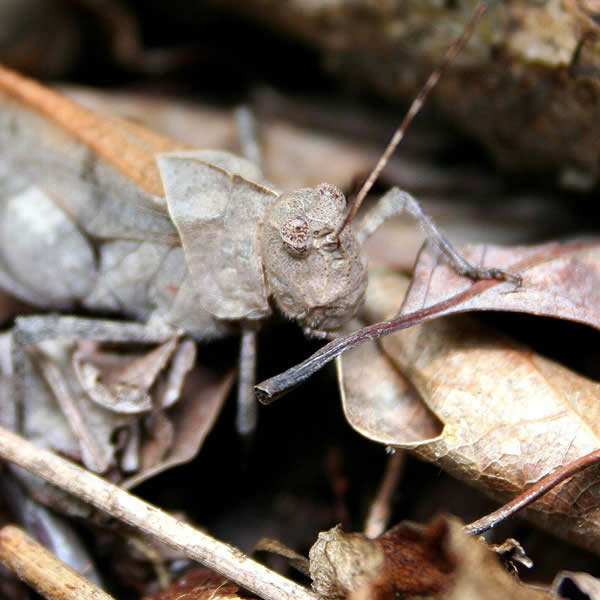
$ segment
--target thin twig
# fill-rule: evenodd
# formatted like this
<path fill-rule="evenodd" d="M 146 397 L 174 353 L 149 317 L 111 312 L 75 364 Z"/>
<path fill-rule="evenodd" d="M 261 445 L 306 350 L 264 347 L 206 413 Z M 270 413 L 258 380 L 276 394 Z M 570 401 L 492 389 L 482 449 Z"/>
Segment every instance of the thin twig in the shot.
<path fill-rule="evenodd" d="M 404 468 L 406 457 L 406 452 L 402 450 L 396 450 L 388 459 L 382 479 L 376 495 L 370 507 L 365 524 L 364 533 L 367 538 L 375 538 L 382 534 L 386 529 L 390 518 L 392 497 L 396 489 Z"/>
<path fill-rule="evenodd" d="M 112 596 L 107 594 L 57 558 L 48 550 L 30 537 L 21 528 L 11 525 L 6 525 L 0 531 L 0 561 L 8 568 L 45 598 L 49 600 L 113 600 Z"/>
<path fill-rule="evenodd" d="M 4 428 L 0 428 L 0 457 L 16 464 L 60 488 L 78 497 L 114 517 L 152 536 L 158 540 L 207 566 L 266 600 L 317 600 L 317 595 L 249 558 L 238 549 L 217 540 L 176 519 L 150 504 L 74 464 L 46 450 L 39 449 L 28 441 Z"/>
<path fill-rule="evenodd" d="M 544 477 L 518 496 L 495 511 L 465 526 L 465 531 L 471 535 L 478 535 L 495 526 L 540 497 L 565 480 L 586 468 L 600 462 L 600 450 L 596 450 L 559 468 Z"/>
<path fill-rule="evenodd" d="M 261 382 L 254 387 L 255 395 L 262 404 L 269 404 L 281 397 L 308 379 L 319 370 L 344 352 L 368 341 L 386 336 L 396 332 L 437 318 L 444 312 L 461 304 L 483 292 L 499 282 L 495 280 L 479 280 L 461 292 L 442 301 L 411 313 L 399 315 L 391 319 L 361 328 L 349 334 L 341 336 L 326 344 L 302 362 L 275 376 Z"/>

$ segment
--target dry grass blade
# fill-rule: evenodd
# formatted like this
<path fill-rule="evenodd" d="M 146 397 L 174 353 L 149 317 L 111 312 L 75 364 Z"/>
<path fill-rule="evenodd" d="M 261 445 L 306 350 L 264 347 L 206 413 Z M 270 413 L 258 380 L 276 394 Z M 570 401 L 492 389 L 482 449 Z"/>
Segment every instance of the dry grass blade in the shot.
<path fill-rule="evenodd" d="M 316 595 L 249 558 L 239 550 L 206 535 L 114 485 L 47 451 L 42 450 L 20 437 L 0 427 L 0 454 L 2 458 L 14 463 L 91 504 L 97 508 L 155 538 L 160 541 L 211 568 L 266 600 L 316 600 Z"/>

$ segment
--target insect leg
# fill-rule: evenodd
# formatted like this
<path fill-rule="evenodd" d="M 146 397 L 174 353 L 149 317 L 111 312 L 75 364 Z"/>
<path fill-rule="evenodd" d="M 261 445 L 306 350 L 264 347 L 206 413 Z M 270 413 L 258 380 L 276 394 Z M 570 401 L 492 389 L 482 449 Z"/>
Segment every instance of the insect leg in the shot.
<path fill-rule="evenodd" d="M 154 322 L 145 324 L 135 322 L 56 315 L 35 315 L 16 318 L 14 333 L 16 342 L 24 346 L 37 343 L 44 340 L 61 338 L 74 340 L 87 339 L 98 341 L 144 343 L 159 343 L 182 333 L 163 323 Z"/>
<path fill-rule="evenodd" d="M 258 137 L 256 120 L 252 111 L 247 105 L 241 105 L 235 109 L 235 117 L 237 124 L 240 147 L 242 155 L 262 169 L 263 165 L 262 154 Z"/>
<path fill-rule="evenodd" d="M 237 403 L 236 429 L 241 436 L 250 437 L 256 428 L 257 418 L 257 405 L 254 390 L 257 354 L 257 330 L 247 327 L 242 332 L 240 347 L 239 372 Z M 235 110 L 239 139 L 242 154 L 259 167 L 262 168 L 262 154 L 258 137 L 256 122 L 251 110 L 247 105 L 242 105 Z"/>
<path fill-rule="evenodd" d="M 239 434 L 243 436 L 248 436 L 252 434 L 256 426 L 257 418 L 257 405 L 254 390 L 256 366 L 257 348 L 257 332 L 253 329 L 247 328 L 242 331 L 240 349 L 239 370 L 238 393 L 237 399 L 238 403 L 238 411 L 236 419 L 236 427 Z"/>
<path fill-rule="evenodd" d="M 361 244 L 388 218 L 406 212 L 416 219 L 429 240 L 436 245 L 445 256 L 456 272 L 472 279 L 500 279 L 509 281 L 517 285 L 522 284 L 520 275 L 492 267 L 480 267 L 472 265 L 458 252 L 450 242 L 440 231 L 429 217 L 424 214 L 417 200 L 408 193 L 397 188 L 391 188 L 365 216 L 358 229 L 357 236 Z"/>

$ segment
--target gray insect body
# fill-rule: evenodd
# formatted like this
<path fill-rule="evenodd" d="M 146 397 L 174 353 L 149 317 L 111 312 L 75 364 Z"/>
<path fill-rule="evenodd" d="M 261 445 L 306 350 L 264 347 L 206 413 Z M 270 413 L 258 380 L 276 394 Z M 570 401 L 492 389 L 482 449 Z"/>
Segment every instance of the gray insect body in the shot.
<path fill-rule="evenodd" d="M 8 197 L 3 194 L 0 209 L 2 231 L 0 260 L 2 284 L 14 293 L 44 308 L 62 309 L 79 302 L 89 309 L 124 313 L 143 320 L 156 319 L 201 339 L 212 339 L 234 330 L 235 322 L 258 321 L 271 315 L 270 300 L 308 330 L 334 331 L 355 314 L 366 288 L 366 268 L 357 242 L 350 232 L 337 243 L 326 242 L 343 215 L 346 203 L 341 192 L 329 184 L 280 195 L 273 187 L 251 181 L 262 177 L 254 165 L 229 153 L 199 151 L 161 154 L 157 159 L 166 190 L 166 207 L 173 229 L 165 228 L 164 216 L 157 211 L 155 228 L 162 236 L 178 234 L 182 247 L 169 245 L 147 233 L 149 240 L 127 239 L 132 233 L 122 232 L 122 240 L 98 237 L 100 220 L 104 231 L 112 229 L 105 219 L 88 222 L 73 218 L 37 186 L 26 185 Z M 103 196 L 108 204 L 112 201 L 104 189 Z M 79 206 L 75 214 L 90 212 Z M 83 204 L 91 190 L 77 202 Z M 123 225 L 115 222 L 114 230 Z"/>
<path fill-rule="evenodd" d="M 242 331 L 238 429 L 244 433 L 254 428 L 253 393 L 257 322 L 269 317 L 274 305 L 311 335 L 330 337 L 358 312 L 367 286 L 366 263 L 360 245 L 387 217 L 407 211 L 418 220 L 431 242 L 435 243 L 457 271 L 473 278 L 490 277 L 518 281 L 518 277 L 493 268 L 471 266 L 448 242 L 409 194 L 393 187 L 363 219 L 356 235 L 345 225 L 346 203 L 343 193 L 333 185 L 323 184 L 282 194 L 267 182 L 253 163 L 222 151 L 186 151 L 182 146 L 137 125 L 112 118 L 101 117 L 34 82 L 0 67 L 0 286 L 40 307 L 64 311 L 80 304 L 91 310 L 129 315 L 146 324 L 137 334 L 123 323 L 66 319 L 61 321 L 21 319 L 16 323 L 21 343 L 34 343 L 52 336 L 117 341 L 152 341 L 183 332 L 203 341 Z"/>
<path fill-rule="evenodd" d="M 271 315 L 274 306 L 310 333 L 325 336 L 341 328 L 358 310 L 366 289 L 366 264 L 356 238 L 348 228 L 337 241 L 331 236 L 345 215 L 345 199 L 341 191 L 328 183 L 283 194 L 265 180 L 255 164 L 229 153 L 216 151 L 181 151 L 175 143 L 126 122 L 99 117 L 44 88 L 0 68 L 0 287 L 44 309 L 67 311 L 79 305 L 93 311 L 130 316 L 146 324 L 143 339 L 163 339 L 165 330 L 206 341 L 242 331 L 242 350 L 240 375 L 241 431 L 252 430 L 256 324 Z M 53 325 L 20 318 L 18 327 L 28 329 L 23 337 L 29 344 L 52 335 L 74 337 L 72 321 Z M 77 335 L 103 340 L 123 337 L 115 326 L 96 322 L 77 328 Z M 70 123 L 46 108 L 48 97 L 59 109 L 72 112 L 84 124 L 73 132 L 67 130 Z M 120 134 L 108 149 L 95 137 L 82 139 L 80 132 L 92 127 L 100 134 L 108 122 L 104 137 Z M 24 101 L 12 97 L 25 88 Z"/>

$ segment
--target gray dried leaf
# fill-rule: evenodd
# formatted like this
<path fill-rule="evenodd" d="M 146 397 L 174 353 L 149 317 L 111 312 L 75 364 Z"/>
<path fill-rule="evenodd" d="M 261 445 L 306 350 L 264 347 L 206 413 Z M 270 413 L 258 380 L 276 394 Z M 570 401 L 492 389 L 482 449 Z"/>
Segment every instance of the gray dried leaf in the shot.
<path fill-rule="evenodd" d="M 80 383 L 92 400 L 109 410 L 122 413 L 131 414 L 146 412 L 152 408 L 152 398 L 148 392 L 173 355 L 178 345 L 178 338 L 172 338 L 143 354 L 138 354 L 131 358 L 122 354 L 102 352 L 98 350 L 91 352 L 80 349 L 73 354 L 73 365 Z"/>
<path fill-rule="evenodd" d="M 181 400 L 167 412 L 174 429 L 173 444 L 168 453 L 160 462 L 155 463 L 157 453 L 151 440 L 141 447 L 141 471 L 121 483 L 124 488 L 129 489 L 157 474 L 175 466 L 186 463 L 195 457 L 213 425 L 228 394 L 234 379 L 233 373 L 222 376 L 208 369 L 199 366 L 190 372 L 186 379 Z"/>

